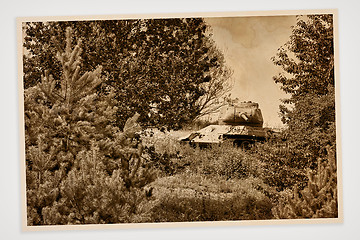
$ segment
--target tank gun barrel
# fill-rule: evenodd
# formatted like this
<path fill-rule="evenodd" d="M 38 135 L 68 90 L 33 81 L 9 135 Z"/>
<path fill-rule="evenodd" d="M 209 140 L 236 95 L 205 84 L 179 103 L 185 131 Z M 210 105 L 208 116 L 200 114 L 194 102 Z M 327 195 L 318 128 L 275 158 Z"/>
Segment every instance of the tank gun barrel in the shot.
<path fill-rule="evenodd" d="M 225 106 L 220 110 L 219 122 L 220 124 L 237 125 L 258 126 L 262 127 L 263 123 L 263 119 L 262 116 L 261 111 L 259 108 L 258 103 L 250 102 L 241 102 L 241 103 Z"/>
<path fill-rule="evenodd" d="M 249 121 L 249 118 L 245 112 L 242 112 L 238 115 L 246 121 Z"/>

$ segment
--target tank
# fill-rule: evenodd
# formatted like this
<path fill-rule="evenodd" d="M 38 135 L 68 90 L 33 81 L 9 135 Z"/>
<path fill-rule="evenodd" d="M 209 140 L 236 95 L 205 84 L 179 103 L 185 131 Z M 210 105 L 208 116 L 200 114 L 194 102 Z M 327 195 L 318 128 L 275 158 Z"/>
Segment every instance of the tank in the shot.
<path fill-rule="evenodd" d="M 210 125 L 186 136 L 180 139 L 180 141 L 188 143 L 193 146 L 205 147 L 210 145 L 219 144 L 223 142 L 230 142 L 237 146 L 241 147 L 244 149 L 249 149 L 255 142 L 264 142 L 267 136 L 267 132 L 263 127 L 263 118 L 258 103 L 247 101 L 248 102 L 243 102 L 225 105 L 220 110 L 217 125 Z"/>

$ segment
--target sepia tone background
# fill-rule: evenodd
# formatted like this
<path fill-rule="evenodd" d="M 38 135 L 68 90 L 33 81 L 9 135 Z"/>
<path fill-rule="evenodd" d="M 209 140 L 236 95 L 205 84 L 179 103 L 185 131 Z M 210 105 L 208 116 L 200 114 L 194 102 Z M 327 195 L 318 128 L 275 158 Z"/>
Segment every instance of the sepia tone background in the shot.
<path fill-rule="evenodd" d="M 265 121 L 263 125 L 273 127 L 281 127 L 283 125 L 278 114 L 278 108 L 281 99 L 288 97 L 273 80 L 271 76 L 277 75 L 281 69 L 273 64 L 270 58 L 276 54 L 278 48 L 287 42 L 291 33 L 291 26 L 296 24 L 296 16 L 270 16 L 255 18 L 251 17 L 239 18 L 208 18 L 204 20 L 213 28 L 213 38 L 219 47 L 223 51 L 227 63 L 234 71 L 233 77 L 234 81 L 234 86 L 231 93 L 233 98 L 239 98 L 240 101 L 246 101 L 251 100 L 260 104 Z"/>
<path fill-rule="evenodd" d="M 289 3 L 283 2 L 276 4 L 262 2 L 260 6 L 258 2 L 244 4 L 237 1 L 225 1 L 212 5 L 208 1 L 197 4 L 184 2 L 167 5 L 159 0 L 160 5 L 152 4 L 143 4 L 142 10 L 138 9 L 139 4 L 127 5 L 116 2 L 117 10 L 106 5 L 92 4 L 85 4 L 81 1 L 73 6 L 70 1 L 63 1 L 57 5 L 49 6 L 46 2 L 26 4 L 17 2 L 6 6 L 2 11 L 7 12 L 6 19 L 1 21 L 2 29 L 6 31 L 2 40 L 2 49 L 5 53 L 2 57 L 2 66 L 12 66 L 3 68 L 6 73 L 3 82 L 2 106 L 8 114 L 3 114 L 7 117 L 2 119 L 2 128 L 3 132 L 2 143 L 2 187 L 5 191 L 1 203 L 3 215 L 1 219 L 2 234 L 10 239 L 20 238 L 33 239 L 60 239 L 67 237 L 74 239 L 81 237 L 89 239 L 104 238 L 108 239 L 122 237 L 128 239 L 137 239 L 145 237 L 149 239 L 166 239 L 170 237 L 174 239 L 197 239 L 205 237 L 209 239 L 218 239 L 225 236 L 231 237 L 238 236 L 250 237 L 254 239 L 286 239 L 290 236 L 294 239 L 301 239 L 305 237 L 312 239 L 319 238 L 335 239 L 346 236 L 357 238 L 355 227 L 358 223 L 359 206 L 356 204 L 359 193 L 355 185 L 358 179 L 354 174 L 359 164 L 356 160 L 356 141 L 354 137 L 360 131 L 354 127 L 354 118 L 358 113 L 354 112 L 356 100 L 354 96 L 355 92 L 358 87 L 356 71 L 357 61 L 354 57 L 358 49 L 357 43 L 359 39 L 357 31 L 352 31 L 352 27 L 356 27 L 356 8 L 352 5 L 346 3 L 342 5 L 335 1 L 319 1 L 315 4 L 311 1 L 302 1 L 298 3 Z M 130 12 L 148 12 L 221 11 L 233 11 L 238 10 L 261 10 L 319 8 L 339 8 L 340 25 L 341 77 L 342 115 L 344 177 L 345 223 L 332 225 L 298 226 L 265 226 L 214 228 L 147 230 L 120 230 L 104 231 L 48 233 L 26 234 L 20 233 L 20 202 L 18 149 L 17 94 L 16 78 L 15 35 L 14 18 L 20 16 L 38 16 L 84 14 L 104 14 Z"/>

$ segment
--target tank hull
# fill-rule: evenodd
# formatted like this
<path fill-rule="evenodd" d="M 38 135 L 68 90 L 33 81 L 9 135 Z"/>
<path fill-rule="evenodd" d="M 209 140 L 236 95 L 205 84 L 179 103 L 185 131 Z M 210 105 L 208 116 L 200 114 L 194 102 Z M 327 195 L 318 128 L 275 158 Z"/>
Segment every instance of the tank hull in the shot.
<path fill-rule="evenodd" d="M 235 104 L 231 104 L 224 106 L 220 109 L 220 114 L 218 119 L 219 125 L 210 125 L 195 132 L 179 140 L 184 142 L 188 142 L 192 145 L 199 146 L 206 146 L 215 144 L 219 144 L 226 141 L 228 142 L 232 142 L 236 145 L 247 148 L 256 142 L 261 142 L 265 141 L 267 137 L 267 133 L 263 126 L 263 118 L 258 103 L 249 101 Z"/>
<path fill-rule="evenodd" d="M 188 135 L 179 140 L 183 142 L 188 142 L 190 145 L 204 147 L 211 145 L 218 144 L 225 142 L 232 142 L 237 145 L 243 147 L 248 146 L 256 142 L 261 142 L 265 141 L 266 137 L 266 132 L 262 127 L 244 126 L 222 125 L 210 125 L 206 127 Z"/>

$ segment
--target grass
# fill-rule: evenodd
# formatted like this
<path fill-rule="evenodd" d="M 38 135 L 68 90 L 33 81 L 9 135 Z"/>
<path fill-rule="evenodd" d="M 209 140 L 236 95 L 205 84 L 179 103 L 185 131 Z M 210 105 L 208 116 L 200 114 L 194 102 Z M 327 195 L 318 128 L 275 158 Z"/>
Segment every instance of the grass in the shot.
<path fill-rule="evenodd" d="M 208 178 L 202 175 L 189 172 L 161 178 L 150 184 L 153 189 L 154 198 L 158 200 L 152 211 L 152 219 L 156 222 L 208 221 L 238 220 L 253 219 L 268 219 L 272 218 L 271 208 L 272 204 L 270 200 L 262 190 L 261 185 L 263 184 L 258 179 L 252 178 L 232 180 L 226 180 L 222 177 L 218 177 Z"/>
<path fill-rule="evenodd" d="M 148 186 L 152 191 L 152 196 L 150 202 L 151 210 L 148 215 L 152 222 L 214 221 L 274 219 L 276 214 L 275 207 L 281 202 L 286 202 L 286 196 L 292 192 L 291 185 L 305 183 L 301 177 L 305 174 L 289 167 L 285 162 L 283 167 L 280 163 L 284 158 L 282 154 L 276 151 L 280 148 L 270 143 L 261 144 L 250 151 L 244 151 L 229 144 L 224 144 L 205 149 L 194 148 L 187 145 L 180 145 L 177 139 L 188 132 L 173 132 L 168 134 L 164 133 L 156 133 L 149 140 L 154 149 L 154 154 L 150 157 L 153 164 L 158 171 L 158 178 Z"/>
<path fill-rule="evenodd" d="M 149 185 L 153 190 L 153 203 L 150 218 L 154 222 L 212 221 L 247 220 L 255 220 L 279 218 L 279 206 L 285 206 L 289 209 L 289 196 L 293 194 L 294 188 L 299 187 L 307 183 L 304 169 L 294 167 L 289 154 L 283 151 L 282 145 L 278 146 L 276 143 L 268 142 L 260 145 L 250 151 L 244 151 L 227 144 L 204 149 L 182 146 L 172 138 L 171 148 L 168 141 L 157 141 L 156 146 L 157 152 L 163 156 L 162 163 L 172 167 L 171 173 L 161 175 Z M 328 216 L 337 212 L 334 197 L 329 197 L 329 201 L 324 204 L 328 207 L 321 210 Z M 282 214 L 287 218 L 295 218 L 293 214 Z M 302 203 L 295 205 L 301 208 Z"/>

